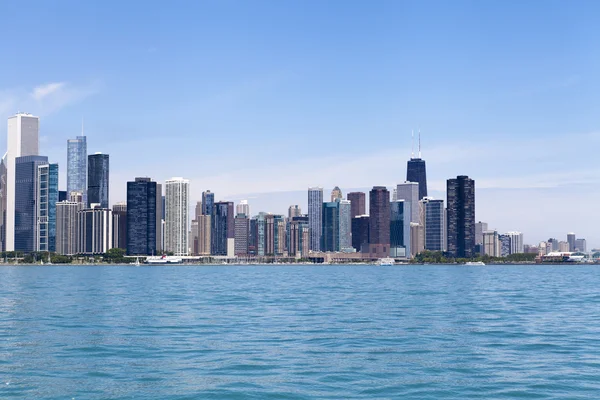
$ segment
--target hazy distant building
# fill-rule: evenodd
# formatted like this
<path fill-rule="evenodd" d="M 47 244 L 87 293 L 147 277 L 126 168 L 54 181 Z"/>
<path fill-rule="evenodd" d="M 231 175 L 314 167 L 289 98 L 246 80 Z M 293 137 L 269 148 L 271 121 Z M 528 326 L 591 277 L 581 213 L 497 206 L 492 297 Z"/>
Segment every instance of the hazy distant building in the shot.
<path fill-rule="evenodd" d="M 100 208 L 109 208 L 109 154 L 96 153 L 88 156 L 88 179 L 87 202 L 88 208 L 91 208 L 91 204 L 100 204 Z"/>
<path fill-rule="evenodd" d="M 574 233 L 568 233 L 567 236 L 567 241 L 569 245 L 569 250 L 570 252 L 574 252 L 576 247 L 576 234 Z"/>
<path fill-rule="evenodd" d="M 35 200 L 37 225 L 36 230 L 36 251 L 56 252 L 56 205 L 58 202 L 59 164 L 46 164 L 37 166 L 37 184 Z"/>
<path fill-rule="evenodd" d="M 196 203 L 194 215 L 194 220 L 198 220 L 198 216 L 203 215 L 203 208 L 202 204 L 204 204 L 200 201 L 196 202 Z"/>
<path fill-rule="evenodd" d="M 310 235 L 310 251 L 321 251 L 321 239 L 323 226 L 322 223 L 323 195 L 323 189 L 319 187 L 312 187 L 308 189 L 308 212 Z"/>
<path fill-rule="evenodd" d="M 445 209 L 443 200 L 436 200 L 432 198 L 426 197 L 421 200 L 421 205 L 423 216 L 424 240 L 424 249 L 430 251 L 445 251 L 446 244 Z"/>
<path fill-rule="evenodd" d="M 218 256 L 233 256 L 234 250 L 235 225 L 234 216 L 234 207 L 232 202 L 216 202 L 214 205 L 212 218 L 211 247 L 211 254 Z"/>
<path fill-rule="evenodd" d="M 290 257 L 303 258 L 308 257 L 309 249 L 309 236 L 308 217 L 304 216 L 296 216 L 291 218 L 289 232 L 289 240 L 288 253 Z"/>
<path fill-rule="evenodd" d="M 390 257 L 397 258 L 410 258 L 411 253 L 410 246 L 410 240 L 411 224 L 410 220 L 411 216 L 411 203 L 404 200 L 391 201 L 390 208 Z"/>
<path fill-rule="evenodd" d="M 67 195 L 73 191 L 82 193 L 85 201 L 86 201 L 87 184 L 87 165 L 88 167 L 87 145 L 86 136 L 78 136 L 74 139 L 67 139 Z"/>
<path fill-rule="evenodd" d="M 14 212 L 15 216 L 14 233 L 14 251 L 32 252 L 37 250 L 38 226 L 37 192 L 40 186 L 38 171 L 39 167 L 48 165 L 48 159 L 44 156 L 24 156 L 15 158 L 15 194 L 14 201 L 15 205 Z"/>
<path fill-rule="evenodd" d="M 248 256 L 248 246 L 249 224 L 249 217 L 244 213 L 238 212 L 235 218 L 234 225 L 234 236 L 235 256 Z"/>
<path fill-rule="evenodd" d="M 212 215 L 201 215 L 197 217 L 198 231 L 198 235 L 196 241 L 196 247 L 194 251 L 196 255 L 210 255 L 211 251 L 211 239 L 212 223 L 211 225 Z"/>
<path fill-rule="evenodd" d="M 558 251 L 562 253 L 566 252 L 570 252 L 570 245 L 568 242 L 564 241 L 560 241 L 559 243 L 558 241 Z"/>
<path fill-rule="evenodd" d="M 413 257 L 420 253 L 424 250 L 424 230 L 422 225 L 417 223 L 410 223 L 410 248 L 411 256 Z"/>
<path fill-rule="evenodd" d="M 322 219 L 322 237 L 321 250 L 325 252 L 335 252 L 340 251 L 339 245 L 340 241 L 339 230 L 340 226 L 339 215 L 339 208 L 340 204 L 339 201 L 325 202 L 322 209 L 323 216 Z"/>
<path fill-rule="evenodd" d="M 464 257 L 469 258 L 474 255 L 475 241 L 475 182 L 467 176 L 458 176 L 457 178 L 447 180 L 447 232 L 448 252 L 455 257 Z"/>
<path fill-rule="evenodd" d="M 16 159 L 20 157 L 31 156 L 37 156 L 39 149 L 39 118 L 26 113 L 19 113 L 8 118 L 7 135 L 7 150 L 2 163 L 2 177 L 6 176 L 6 180 L 3 184 L 2 191 L 4 196 L 2 200 L 2 208 L 5 213 L 2 230 L 4 243 L 3 250 L 8 251 L 12 251 L 17 250 L 15 246 L 15 227 L 17 223 L 22 224 L 27 222 L 16 221 L 16 212 L 17 208 L 16 201 Z"/>
<path fill-rule="evenodd" d="M 90 208 L 78 211 L 78 253 L 89 255 L 103 254 L 112 248 L 112 242 L 113 238 L 112 229 L 112 211 L 107 208 L 101 208 L 99 204 L 92 204 Z"/>
<path fill-rule="evenodd" d="M 524 247 L 523 234 L 520 232 L 516 232 L 508 232 L 504 234 L 508 239 L 508 251 L 506 255 L 521 253 L 524 253 Z"/>
<path fill-rule="evenodd" d="M 113 222 L 113 242 L 112 247 L 114 248 L 127 249 L 127 202 L 119 202 L 114 204 L 112 208 Z"/>
<path fill-rule="evenodd" d="M 298 205 L 290 205 L 288 209 L 288 218 L 291 219 L 295 217 L 298 217 L 302 215 L 300 206 Z"/>
<path fill-rule="evenodd" d="M 243 214 L 249 217 L 250 215 L 250 207 L 247 200 L 241 200 L 239 204 L 236 205 L 236 215 Z"/>
<path fill-rule="evenodd" d="M 501 246 L 500 237 L 497 231 L 493 230 L 485 230 L 482 236 L 483 254 L 492 257 L 501 257 Z"/>
<path fill-rule="evenodd" d="M 202 200 L 203 214 L 212 216 L 213 215 L 214 203 L 214 193 L 213 193 L 209 190 L 208 190 L 202 193 Z"/>
<path fill-rule="evenodd" d="M 63 201 L 56 204 L 56 217 L 57 221 L 56 225 L 56 253 L 63 255 L 73 255 L 78 253 L 78 212 L 83 209 L 84 205 L 82 202 Z"/>
<path fill-rule="evenodd" d="M 188 227 L 189 221 L 189 180 L 179 177 L 165 181 L 165 245 L 165 250 L 172 253 L 177 256 L 183 256 L 188 255 L 189 247 L 188 235 L 189 233 Z"/>
<path fill-rule="evenodd" d="M 576 239 L 575 244 L 575 251 L 582 252 L 587 252 L 587 246 L 586 239 L 580 238 L 581 239 Z"/>
<path fill-rule="evenodd" d="M 480 221 L 475 224 L 475 245 L 479 245 L 483 244 L 483 232 L 488 231 L 488 224 Z"/>
<path fill-rule="evenodd" d="M 374 186 L 370 193 L 369 209 L 370 213 L 369 246 L 369 256 L 372 258 L 384 258 L 389 256 L 390 246 L 390 194 L 386 187 L 382 186 Z"/>
<path fill-rule="evenodd" d="M 284 256 L 286 252 L 286 227 L 285 218 L 281 215 L 274 215 L 274 250 L 276 256 Z"/>
<path fill-rule="evenodd" d="M 343 197 L 341 189 L 337 186 L 335 186 L 331 193 L 331 202 L 338 201 L 336 200 L 341 200 Z"/>
<path fill-rule="evenodd" d="M 360 215 L 366 215 L 366 196 L 364 192 L 351 192 L 347 194 L 347 198 L 351 203 L 351 218 L 354 218 Z"/>
<path fill-rule="evenodd" d="M 360 215 L 353 218 L 351 222 L 352 236 L 352 247 L 356 249 L 356 251 L 361 252 L 368 251 L 369 241 L 369 228 L 370 220 L 368 215 Z"/>
<path fill-rule="evenodd" d="M 405 182 L 397 185 L 397 200 L 403 200 L 410 203 L 411 212 L 410 217 L 410 222 L 415 223 L 420 223 L 419 194 L 419 184 L 416 182 Z"/>

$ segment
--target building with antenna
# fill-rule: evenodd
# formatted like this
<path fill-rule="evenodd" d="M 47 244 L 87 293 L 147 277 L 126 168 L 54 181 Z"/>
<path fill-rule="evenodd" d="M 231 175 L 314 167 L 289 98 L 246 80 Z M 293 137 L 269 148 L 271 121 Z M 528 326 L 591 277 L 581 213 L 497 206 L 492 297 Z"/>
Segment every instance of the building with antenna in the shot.
<path fill-rule="evenodd" d="M 82 124 L 82 134 L 74 139 L 67 139 L 67 198 L 71 192 L 79 192 L 83 194 L 84 202 L 87 202 L 87 165 L 88 161 L 87 154 L 87 142 L 83 132 L 83 121 Z"/>
<path fill-rule="evenodd" d="M 421 157 L 421 136 L 419 130 L 418 149 L 418 157 L 415 158 L 414 153 L 414 133 L 413 136 L 413 150 L 411 153 L 411 159 L 407 163 L 407 171 L 406 182 L 417 182 L 419 185 L 419 200 L 421 200 L 428 195 L 427 190 L 426 165 L 425 161 Z"/>

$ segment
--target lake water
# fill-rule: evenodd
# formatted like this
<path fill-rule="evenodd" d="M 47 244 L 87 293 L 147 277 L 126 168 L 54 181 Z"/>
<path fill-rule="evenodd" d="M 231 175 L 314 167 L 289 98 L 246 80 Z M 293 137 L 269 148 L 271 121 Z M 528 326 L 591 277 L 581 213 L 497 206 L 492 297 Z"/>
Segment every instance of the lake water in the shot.
<path fill-rule="evenodd" d="M 56 266 L 24 267 L 0 267 L 0 398 L 53 399 L 413 399 L 600 399 L 600 266 L 417 266 L 413 267 L 329 266 L 65 267 Z"/>

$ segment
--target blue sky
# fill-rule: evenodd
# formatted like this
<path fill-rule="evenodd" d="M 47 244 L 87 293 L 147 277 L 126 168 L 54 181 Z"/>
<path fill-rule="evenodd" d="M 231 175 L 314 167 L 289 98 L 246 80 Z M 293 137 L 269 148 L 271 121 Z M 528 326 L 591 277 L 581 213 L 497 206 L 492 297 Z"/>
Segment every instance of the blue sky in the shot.
<path fill-rule="evenodd" d="M 595 210 L 600 198 L 600 172 L 595 149 L 599 147 L 600 71 L 599 2 L 587 1 L 506 2 L 498 1 L 376 1 L 278 2 L 274 1 L 122 2 L 30 2 L 24 5 L 1 4 L 0 15 L 22 15 L 4 20 L 0 27 L 3 57 L 0 61 L 0 115 L 3 119 L 21 109 L 41 116 L 42 153 L 65 166 L 67 138 L 79 134 L 83 117 L 90 152 L 100 151 L 111 154 L 111 202 L 125 200 L 125 181 L 145 175 L 161 181 L 176 175 L 191 179 L 193 202 L 208 188 L 224 200 L 249 199 L 254 211 L 284 212 L 290 203 L 306 204 L 306 186 L 323 186 L 328 193 L 335 184 L 345 190 L 403 182 L 412 129 L 421 130 L 432 194 L 443 199 L 445 179 L 462 173 L 475 178 L 477 189 L 477 218 L 502 231 L 521 230 L 530 244 L 553 236 L 563 240 L 569 230 L 600 247 L 599 216 Z M 6 128 L 0 124 L 0 143 L 5 143 Z"/>

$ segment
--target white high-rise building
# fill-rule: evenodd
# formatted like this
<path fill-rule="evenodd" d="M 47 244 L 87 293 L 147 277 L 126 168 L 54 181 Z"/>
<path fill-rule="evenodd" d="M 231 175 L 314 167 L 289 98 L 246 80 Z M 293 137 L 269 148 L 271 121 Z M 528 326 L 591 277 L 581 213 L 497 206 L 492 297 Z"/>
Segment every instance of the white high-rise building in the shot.
<path fill-rule="evenodd" d="M 166 181 L 165 186 L 165 250 L 171 252 L 176 256 L 183 256 L 188 255 L 189 243 L 188 239 L 189 231 L 189 180 L 180 177 L 176 177 Z"/>
<path fill-rule="evenodd" d="M 6 220 L 4 221 L 5 233 L 5 243 L 4 250 L 9 251 L 14 251 L 15 239 L 15 158 L 25 156 L 38 155 L 39 151 L 39 118 L 26 113 L 19 113 L 8 118 L 7 143 L 7 151 L 4 157 L 6 168 Z"/>
<path fill-rule="evenodd" d="M 523 234 L 520 232 L 516 232 L 512 231 L 514 232 L 509 232 L 505 234 L 509 239 L 509 250 L 508 254 L 524 253 L 524 249 Z"/>
<path fill-rule="evenodd" d="M 403 200 L 406 202 L 410 203 L 411 217 L 409 222 L 420 224 L 421 222 L 420 214 L 419 193 L 419 184 L 415 182 L 405 182 L 397 185 L 396 196 L 396 200 Z"/>
<path fill-rule="evenodd" d="M 236 215 L 244 214 L 245 215 L 249 217 L 250 217 L 250 207 L 247 200 L 241 200 L 239 204 L 236 205 Z"/>

